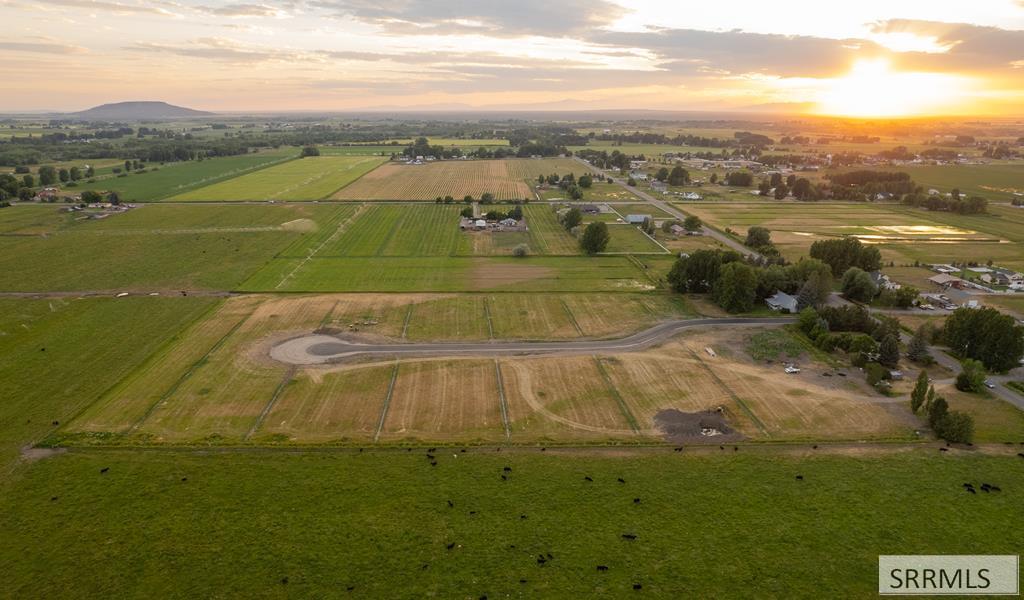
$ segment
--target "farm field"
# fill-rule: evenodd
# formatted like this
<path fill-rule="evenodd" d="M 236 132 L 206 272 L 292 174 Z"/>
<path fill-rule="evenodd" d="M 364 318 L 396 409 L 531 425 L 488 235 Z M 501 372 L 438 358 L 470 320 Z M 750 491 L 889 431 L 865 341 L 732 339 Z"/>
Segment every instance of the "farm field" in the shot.
<path fill-rule="evenodd" d="M 877 244 L 885 261 L 906 264 L 916 261 L 927 263 L 973 260 L 984 262 L 990 259 L 1010 267 L 1023 263 L 1021 248 L 1017 241 L 1024 231 L 1024 223 L 1019 229 L 1012 216 L 1004 216 L 996 209 L 992 215 L 963 217 L 887 204 L 739 202 L 726 204 L 708 204 L 692 203 L 678 206 L 720 230 L 729 227 L 742 236 L 750 225 L 761 225 L 772 231 L 772 238 L 784 256 L 793 261 L 804 255 L 813 241 L 843 235 L 854 235 L 868 243 Z"/>
<path fill-rule="evenodd" d="M 885 170 L 908 172 L 914 181 L 926 189 L 936 189 L 946 194 L 956 187 L 965 195 L 977 195 L 987 198 L 991 201 L 1008 201 L 1014 199 L 1013 192 L 1024 192 L 1024 162 L 970 165 L 912 165 L 886 168 Z"/>
<path fill-rule="evenodd" d="M 1016 295 L 987 295 L 980 298 L 983 304 L 987 306 L 992 306 L 1005 309 L 1019 316 L 1017 318 L 1024 318 L 1024 294 Z"/>
<path fill-rule="evenodd" d="M 649 253 L 668 254 L 666 250 L 635 226 L 627 224 L 614 224 L 607 226 L 611 237 L 603 254 L 628 253 Z"/>
<path fill-rule="evenodd" d="M 352 183 L 385 161 L 382 157 L 318 156 L 292 161 L 227 181 L 200 188 L 172 197 L 171 201 L 292 201 L 315 200 L 326 198 L 343 187 Z"/>
<path fill-rule="evenodd" d="M 193 289 L 230 290 L 290 245 L 311 239 L 346 207 L 313 205 L 300 207 L 254 206 L 170 206 L 148 205 L 99 220 L 84 221 L 65 227 L 67 215 L 63 215 L 54 207 L 36 211 L 34 207 L 12 207 L 4 215 L 26 215 L 33 213 L 35 225 L 13 222 L 22 231 L 45 233 L 48 229 L 56 235 L 0 236 L 0 291 L 127 290 L 164 290 L 173 291 Z"/>
<path fill-rule="evenodd" d="M 314 258 L 307 260 L 292 258 L 273 259 L 262 269 L 237 288 L 241 291 L 320 292 L 421 292 L 502 291 L 559 292 L 588 291 L 636 292 L 653 290 L 656 285 L 626 257 L 607 256 L 591 257 L 555 257 L 536 256 L 527 258 L 497 257 L 384 257 Z"/>
<path fill-rule="evenodd" d="M 76 216 L 69 213 L 61 212 L 60 207 L 52 205 L 26 204 L 17 204 L 0 211 L 0 236 L 27 236 L 53 233 L 74 225 Z"/>
<path fill-rule="evenodd" d="M 1013 554 L 1019 550 L 1019 534 L 1007 525 L 1023 518 L 1017 493 L 1024 483 L 1016 458 L 959 453 L 941 457 L 932 448 L 856 457 L 749 450 L 712 454 L 618 450 L 613 453 L 545 451 L 441 453 L 433 468 L 421 452 L 281 453 L 78 451 L 25 466 L 15 483 L 1 483 L 0 510 L 10 535 L 0 549 L 5 568 L 4 593 L 15 597 L 67 595 L 68 590 L 121 597 L 179 593 L 207 597 L 228 588 L 248 598 L 278 593 L 286 576 L 288 593 L 327 597 L 351 586 L 355 597 L 401 597 L 411 590 L 432 596 L 626 596 L 640 582 L 644 598 L 676 598 L 681 586 L 697 597 L 731 596 L 754 577 L 761 597 L 816 597 L 824 587 L 837 596 L 864 597 L 876 594 L 877 556 L 897 549 L 922 553 Z M 1002 486 L 1004 493 L 973 496 L 962 492 L 963 481 L 987 481 Z M 139 552 L 139 531 L 163 532 L 146 539 L 146 552 Z M 543 567 L 536 565 L 536 554 L 548 551 L 556 558 Z M 806 557 L 830 555 L 829 569 Z M 807 518 L 808 510 L 828 513 L 830 519 Z M 110 571 L 138 573 L 138 577 L 107 577 Z M 620 539 L 624 531 L 639 535 L 634 544 Z M 596 564 L 609 565 L 608 573 L 596 573 Z M 512 470 L 506 482 L 499 478 L 506 466 Z M 695 513 L 716 522 L 711 529 Z M 196 520 L 197 512 L 216 517 Z"/>
<path fill-rule="evenodd" d="M 298 156 L 296 148 L 284 148 L 243 155 L 214 158 L 201 161 L 187 161 L 162 165 L 148 164 L 145 173 L 133 173 L 124 177 L 113 176 L 90 183 L 80 182 L 79 186 L 65 191 L 79 192 L 89 189 L 103 191 L 117 191 L 123 201 L 137 201 L 141 202 L 160 200 L 286 162 Z"/>
<path fill-rule="evenodd" d="M 497 200 L 523 199 L 533 197 L 530 185 L 539 175 L 555 173 L 564 174 L 571 172 L 582 174 L 585 170 L 583 165 L 571 159 L 509 159 L 505 160 L 478 160 L 429 162 L 421 165 L 410 165 L 395 163 L 384 164 L 359 180 L 336 193 L 332 198 L 340 200 L 431 200 L 449 195 L 459 201 L 468 194 L 478 199 L 483 193 L 492 193 Z"/>
<path fill-rule="evenodd" d="M 110 387 L 133 372 L 180 330 L 201 317 L 217 303 L 211 298 L 137 298 L 23 299 L 0 298 L 0 353 L 8 359 L 0 363 L 0 377 L 4 382 L 5 400 L 0 406 L 0 479 L 5 480 L 14 467 L 20 447 L 38 442 L 88 407 Z"/>

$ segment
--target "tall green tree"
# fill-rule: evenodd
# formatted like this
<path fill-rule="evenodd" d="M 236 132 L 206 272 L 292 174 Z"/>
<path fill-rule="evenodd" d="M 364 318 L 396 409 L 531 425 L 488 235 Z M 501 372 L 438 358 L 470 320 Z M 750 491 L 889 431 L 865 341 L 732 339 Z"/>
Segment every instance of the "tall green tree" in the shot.
<path fill-rule="evenodd" d="M 928 342 L 931 337 L 931 328 L 926 322 L 918 327 L 908 345 L 906 354 L 907 358 L 915 362 L 926 364 L 930 364 L 934 360 L 931 356 L 928 350 Z"/>
<path fill-rule="evenodd" d="M 723 266 L 717 280 L 714 284 L 713 295 L 717 304 L 730 313 L 746 312 L 752 309 L 755 301 L 758 281 L 756 273 L 752 267 L 742 262 L 732 262 Z"/>
<path fill-rule="evenodd" d="M 843 295 L 848 299 L 861 302 L 870 302 L 877 292 L 877 288 L 868 273 L 856 267 L 851 267 L 843 274 L 841 286 Z"/>
<path fill-rule="evenodd" d="M 766 228 L 758 226 L 753 226 L 748 229 L 744 245 L 753 248 L 758 248 L 770 245 L 771 243 L 771 232 Z"/>
<path fill-rule="evenodd" d="M 980 361 L 972 359 L 965 359 L 962 363 L 962 371 L 958 375 L 955 382 L 955 386 L 959 390 L 967 392 L 980 392 L 984 390 L 984 383 L 986 376 L 984 365 Z"/>
<path fill-rule="evenodd" d="M 898 340 L 896 336 L 892 334 L 888 334 L 883 338 L 879 347 L 879 363 L 889 368 L 895 368 L 898 364 L 900 358 Z"/>
<path fill-rule="evenodd" d="M 582 214 L 579 208 L 575 207 L 571 207 L 562 217 L 562 226 L 568 231 L 570 231 L 582 223 Z"/>
<path fill-rule="evenodd" d="M 606 223 L 598 220 L 587 225 L 580 240 L 580 245 L 583 251 L 590 256 L 604 251 L 607 246 L 610 239 L 610 235 Z"/>
<path fill-rule="evenodd" d="M 1024 354 L 1024 328 L 1011 317 L 991 308 L 972 309 L 968 308 L 960 308 L 947 318 L 943 332 L 943 338 L 952 350 L 960 356 L 980 360 L 988 370 L 995 372 L 1003 372 L 1017 367 Z"/>

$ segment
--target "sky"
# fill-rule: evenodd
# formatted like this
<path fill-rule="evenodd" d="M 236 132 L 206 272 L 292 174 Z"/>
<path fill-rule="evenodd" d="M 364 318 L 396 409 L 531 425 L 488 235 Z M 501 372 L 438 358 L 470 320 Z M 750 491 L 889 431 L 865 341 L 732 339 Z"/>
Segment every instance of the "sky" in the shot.
<path fill-rule="evenodd" d="M 289 2 L 160 0 L 0 0 L 0 17 L 7 33 L 0 41 L 0 74 L 8 84 L 0 99 L 0 111 L 79 110 L 101 103 L 132 100 L 158 100 L 210 111 L 328 111 L 418 109 L 548 110 L 553 109 L 771 110 L 859 116 L 1024 115 L 1024 0 L 862 0 L 838 2 L 803 0 L 700 2 L 687 0 L 295 0 Z"/>

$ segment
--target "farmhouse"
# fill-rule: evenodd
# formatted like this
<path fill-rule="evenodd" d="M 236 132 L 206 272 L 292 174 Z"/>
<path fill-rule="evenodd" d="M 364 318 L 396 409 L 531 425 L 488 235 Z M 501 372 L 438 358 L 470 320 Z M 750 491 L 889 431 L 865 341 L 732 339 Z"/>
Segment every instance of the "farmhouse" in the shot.
<path fill-rule="evenodd" d="M 459 227 L 461 231 L 492 231 L 497 232 L 520 231 L 529 231 L 525 220 L 518 220 L 511 218 L 506 218 L 499 220 L 490 220 L 461 217 Z"/>
<path fill-rule="evenodd" d="M 780 291 L 765 300 L 766 304 L 771 310 L 778 311 L 784 311 L 790 313 L 796 313 L 798 306 L 797 298 Z"/>
<path fill-rule="evenodd" d="M 676 236 L 683 235 L 687 232 L 681 225 L 677 224 L 670 225 L 670 232 Z"/>
<path fill-rule="evenodd" d="M 897 290 L 901 288 L 902 285 L 892 282 L 888 275 L 886 275 L 880 271 L 873 271 L 869 274 L 878 289 L 883 290 Z"/>
<path fill-rule="evenodd" d="M 39 190 L 36 194 L 34 198 L 37 201 L 45 201 L 49 200 L 56 199 L 59 192 L 58 188 L 52 187 L 46 187 Z"/>
<path fill-rule="evenodd" d="M 963 288 L 967 282 L 961 278 L 946 274 L 940 274 L 929 278 L 929 281 L 937 285 L 944 287 L 953 287 L 959 289 Z"/>

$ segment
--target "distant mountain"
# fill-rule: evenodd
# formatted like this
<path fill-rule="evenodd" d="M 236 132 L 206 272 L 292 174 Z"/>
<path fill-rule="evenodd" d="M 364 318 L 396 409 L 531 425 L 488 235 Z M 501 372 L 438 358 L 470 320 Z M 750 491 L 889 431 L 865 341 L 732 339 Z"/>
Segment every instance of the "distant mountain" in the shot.
<path fill-rule="evenodd" d="M 109 103 L 94 107 L 80 112 L 70 113 L 74 117 L 90 120 L 130 120 L 163 119 L 190 117 L 212 116 L 214 113 L 196 110 L 173 105 L 159 101 L 131 101 L 129 102 Z"/>

